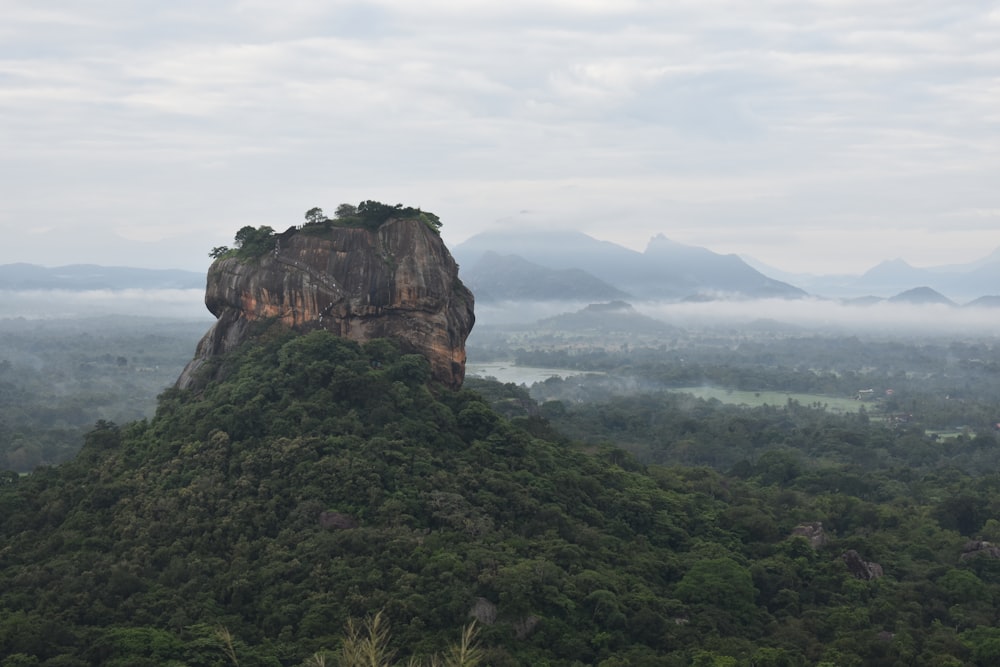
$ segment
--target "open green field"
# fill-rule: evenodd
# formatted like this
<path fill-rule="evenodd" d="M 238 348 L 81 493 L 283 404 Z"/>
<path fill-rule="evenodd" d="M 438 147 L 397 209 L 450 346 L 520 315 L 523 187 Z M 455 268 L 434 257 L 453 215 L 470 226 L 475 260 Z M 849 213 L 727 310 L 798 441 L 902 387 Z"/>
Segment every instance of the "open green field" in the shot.
<path fill-rule="evenodd" d="M 925 431 L 926 435 L 942 441 L 945 440 L 954 440 L 961 436 L 970 436 L 968 429 L 960 428 L 962 429 L 932 430 Z"/>
<path fill-rule="evenodd" d="M 701 387 L 686 387 L 674 389 L 672 391 L 691 394 L 697 397 L 705 399 L 716 399 L 724 403 L 756 407 L 764 405 L 783 406 L 791 399 L 803 405 L 821 404 L 829 411 L 835 413 L 857 412 L 863 405 L 869 410 L 873 404 L 856 400 L 852 397 L 834 397 L 815 394 L 765 391 L 760 392 L 725 389 L 727 388 L 699 386 Z"/>

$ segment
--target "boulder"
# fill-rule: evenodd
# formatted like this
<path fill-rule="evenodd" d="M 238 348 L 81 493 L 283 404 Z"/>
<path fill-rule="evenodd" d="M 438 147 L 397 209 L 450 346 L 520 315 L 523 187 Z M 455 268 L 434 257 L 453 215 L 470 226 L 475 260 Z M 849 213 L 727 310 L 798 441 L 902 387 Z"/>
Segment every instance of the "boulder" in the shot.
<path fill-rule="evenodd" d="M 823 527 L 822 522 L 809 522 L 800 524 L 793 529 L 791 535 L 794 536 L 801 536 L 807 539 L 810 545 L 814 549 L 819 549 L 828 542 L 828 538 L 825 533 Z"/>
<path fill-rule="evenodd" d="M 858 552 L 852 549 L 842 554 L 842 558 L 853 576 L 859 579 L 870 581 L 882 577 L 884 574 L 882 566 L 877 563 L 866 561 L 862 558 Z"/>
<path fill-rule="evenodd" d="M 979 540 L 972 540 L 963 545 L 963 552 L 960 557 L 961 561 L 977 558 L 1000 559 L 1000 547 L 994 545 L 987 541 Z"/>

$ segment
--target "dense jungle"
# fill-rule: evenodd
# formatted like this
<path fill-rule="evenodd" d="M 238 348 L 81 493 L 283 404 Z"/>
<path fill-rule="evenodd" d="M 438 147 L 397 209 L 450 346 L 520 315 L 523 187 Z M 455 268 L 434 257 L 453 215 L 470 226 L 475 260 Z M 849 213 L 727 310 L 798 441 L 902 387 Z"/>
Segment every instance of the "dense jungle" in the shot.
<path fill-rule="evenodd" d="M 0 495 L 0 665 L 269 665 L 348 664 L 349 626 L 378 615 L 385 628 L 383 665 L 444 656 L 474 620 L 477 655 L 472 665 L 993 665 L 1000 659 L 997 603 L 1000 599 L 1000 474 L 1000 353 L 994 339 L 798 335 L 692 336 L 684 347 L 575 345 L 572 349 L 500 343 L 471 344 L 469 355 L 585 372 L 526 386 L 473 377 L 456 393 L 432 382 L 426 360 L 382 339 L 359 346 L 321 331 L 299 336 L 277 326 L 261 326 L 253 341 L 218 361 L 221 379 L 200 393 L 165 389 L 189 356 L 201 328 L 160 328 L 161 340 L 138 324 L 133 335 L 35 335 L 39 348 L 27 355 L 28 341 L 11 336 L 2 356 L 4 474 Z M 65 432 L 90 419 L 78 453 L 71 433 L 53 450 L 51 410 L 79 406 Z M 785 392 L 783 402 L 733 402 L 701 397 L 692 389 L 710 385 L 763 396 Z M 131 383 L 157 364 L 163 369 L 154 410 L 142 417 L 144 388 Z M 857 410 L 838 410 L 807 396 L 856 400 Z"/>

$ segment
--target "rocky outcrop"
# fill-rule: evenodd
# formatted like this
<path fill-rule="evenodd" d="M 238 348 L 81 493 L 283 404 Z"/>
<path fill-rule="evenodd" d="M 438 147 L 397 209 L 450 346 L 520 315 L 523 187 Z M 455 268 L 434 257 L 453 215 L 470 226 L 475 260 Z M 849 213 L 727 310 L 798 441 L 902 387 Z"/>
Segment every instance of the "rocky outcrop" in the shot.
<path fill-rule="evenodd" d="M 291 229 L 276 237 L 274 250 L 252 260 L 229 257 L 219 258 L 208 270 L 205 304 L 218 320 L 198 344 L 195 358 L 186 367 L 177 381 L 178 388 L 192 388 L 209 379 L 198 373 L 208 359 L 230 351 L 246 339 L 253 323 L 271 318 L 303 332 L 321 327 L 345 338 L 361 342 L 377 338 L 394 338 L 405 352 L 422 354 L 429 360 L 433 376 L 450 387 L 459 388 L 465 376 L 465 341 L 474 324 L 473 295 L 458 278 L 458 267 L 438 234 L 418 219 L 394 219 L 374 230 L 336 227 L 320 231 Z"/>
<path fill-rule="evenodd" d="M 352 516 L 339 512 L 328 510 L 320 513 L 318 521 L 320 527 L 329 530 L 344 530 L 357 528 L 359 524 Z"/>
<path fill-rule="evenodd" d="M 482 597 L 478 597 L 467 615 L 473 618 L 481 624 L 489 626 L 496 623 L 498 611 L 497 605 L 487 599 Z"/>
<path fill-rule="evenodd" d="M 809 522 L 800 524 L 793 529 L 791 535 L 803 537 L 807 540 L 813 549 L 819 549 L 826 545 L 829 540 L 823 528 L 822 522 Z"/>
<path fill-rule="evenodd" d="M 877 563 L 864 560 L 857 551 L 851 549 L 841 555 L 849 571 L 855 578 L 868 581 L 882 577 L 884 573 L 882 566 Z"/>
<path fill-rule="evenodd" d="M 960 560 L 965 561 L 975 558 L 1000 559 L 1000 547 L 994 545 L 987 541 L 979 540 L 973 540 L 968 542 L 964 545 Z"/>

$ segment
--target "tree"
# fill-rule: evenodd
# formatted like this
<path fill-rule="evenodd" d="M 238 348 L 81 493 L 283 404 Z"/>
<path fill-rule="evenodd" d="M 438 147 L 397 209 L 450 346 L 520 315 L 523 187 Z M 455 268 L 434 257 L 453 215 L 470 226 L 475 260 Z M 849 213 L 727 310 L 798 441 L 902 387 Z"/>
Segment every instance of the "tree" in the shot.
<path fill-rule="evenodd" d="M 254 239 L 256 235 L 256 231 L 251 225 L 246 225 L 237 231 L 234 237 L 234 241 L 237 248 L 241 249 Z"/>
<path fill-rule="evenodd" d="M 434 231 L 439 233 L 442 226 L 442 224 L 439 217 L 435 214 L 417 209 L 418 213 L 418 218 Z"/>
<path fill-rule="evenodd" d="M 262 254 L 266 252 L 273 246 L 272 239 L 274 236 L 274 230 L 269 226 L 261 226 L 256 229 L 248 225 L 238 230 L 235 236 L 235 243 L 241 257 L 254 257 Z"/>
<path fill-rule="evenodd" d="M 352 204 L 342 203 L 335 208 L 335 217 L 339 219 L 356 216 L 358 213 L 358 208 Z"/>
<path fill-rule="evenodd" d="M 397 204 L 392 206 L 373 200 L 365 200 L 360 203 L 357 208 L 357 213 L 362 219 L 366 226 L 372 229 L 376 229 L 381 225 L 390 219 L 404 216 L 404 210 L 401 204 Z"/>
<path fill-rule="evenodd" d="M 6 470 L 4 471 L 0 471 L 0 488 L 7 486 L 12 486 L 19 482 L 19 474 L 12 470 Z"/>
<path fill-rule="evenodd" d="M 749 620 L 755 609 L 754 600 L 756 593 L 751 575 L 747 569 L 728 557 L 697 561 L 676 586 L 675 593 L 678 598 L 689 604 L 708 604 L 726 610 L 740 620 Z"/>
<path fill-rule="evenodd" d="M 691 663 L 693 667 L 735 667 L 738 663 L 737 659 L 730 656 L 718 654 L 712 651 L 698 650 L 692 657 Z"/>
<path fill-rule="evenodd" d="M 210 251 L 209 256 L 214 259 L 217 259 L 222 256 L 229 252 L 230 248 L 224 245 L 215 247 Z"/>
<path fill-rule="evenodd" d="M 327 218 L 320 207 L 314 207 L 305 212 L 304 216 L 305 220 L 305 224 L 309 225 L 316 224 L 320 224 L 326 221 Z"/>

